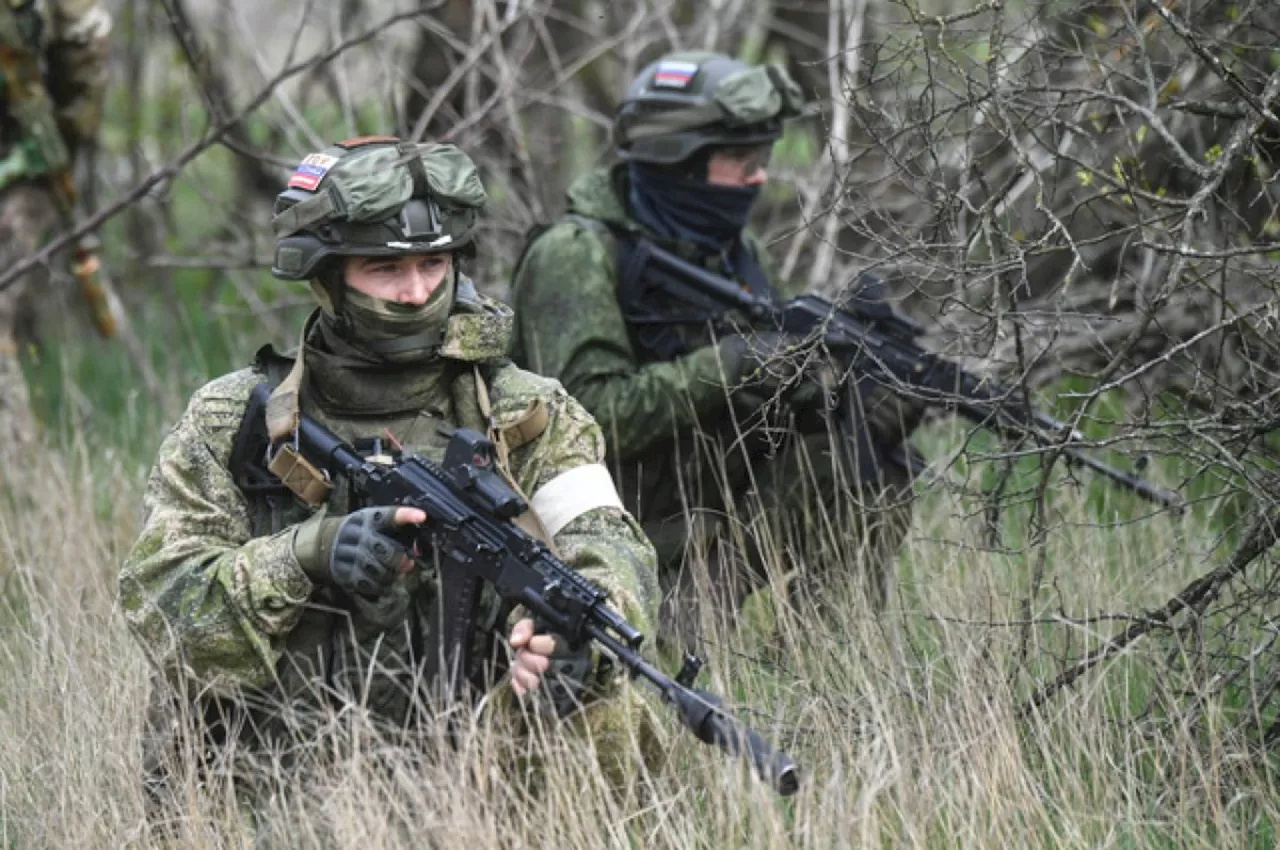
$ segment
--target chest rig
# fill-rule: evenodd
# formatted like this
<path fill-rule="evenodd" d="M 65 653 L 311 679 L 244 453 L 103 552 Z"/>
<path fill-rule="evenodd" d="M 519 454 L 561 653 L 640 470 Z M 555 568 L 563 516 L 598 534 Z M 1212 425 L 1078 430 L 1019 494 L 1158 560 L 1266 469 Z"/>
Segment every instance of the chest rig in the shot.
<path fill-rule="evenodd" d="M 237 486 L 248 500 L 254 537 L 274 534 L 307 518 L 316 509 L 325 504 L 331 516 L 369 506 L 344 479 L 330 480 L 293 451 L 288 444 L 273 440 L 268 423 L 269 393 L 256 391 L 251 397 L 233 444 L 229 467 Z M 483 692 L 492 680 L 495 658 L 501 664 L 501 653 L 495 653 L 496 638 L 510 613 L 478 579 L 449 559 L 421 558 L 423 581 L 439 588 L 428 596 L 433 613 L 428 619 L 439 628 L 438 642 L 427 646 L 419 629 L 415 640 L 417 657 L 422 658 L 427 682 L 438 680 L 441 643 L 449 656 L 460 662 L 461 678 L 471 684 L 473 693 Z M 451 383 L 451 395 L 474 395 L 475 410 L 468 416 L 459 411 L 459 424 L 475 428 L 477 416 L 488 424 L 487 432 L 498 449 L 497 472 L 518 491 L 509 467 L 509 453 L 542 435 L 550 416 L 540 400 L 501 429 L 494 423 L 487 386 L 489 370 L 477 364 L 460 363 Z M 258 352 L 254 368 L 272 388 L 287 381 L 297 361 L 265 347 Z M 358 451 L 372 460 L 384 454 L 392 462 L 390 443 L 377 438 L 352 440 Z M 554 549 L 547 533 L 532 510 L 515 519 L 516 524 Z M 321 588 L 319 594 L 339 594 L 333 588 Z M 341 597 L 330 600 L 336 607 L 345 607 Z"/>
<path fill-rule="evenodd" d="M 665 362 L 714 342 L 713 331 L 726 332 L 733 323 L 733 318 L 714 308 L 699 308 L 664 294 L 660 278 L 665 272 L 650 261 L 650 247 L 655 244 L 649 237 L 614 226 L 602 220 L 571 213 L 570 218 L 591 231 L 612 237 L 616 244 L 617 295 L 633 350 L 641 363 Z M 734 280 L 747 292 L 776 301 L 778 297 L 759 263 L 744 239 L 739 238 L 730 251 L 713 261 L 722 267 L 711 270 Z M 687 260 L 698 263 L 698 256 L 685 256 Z"/>

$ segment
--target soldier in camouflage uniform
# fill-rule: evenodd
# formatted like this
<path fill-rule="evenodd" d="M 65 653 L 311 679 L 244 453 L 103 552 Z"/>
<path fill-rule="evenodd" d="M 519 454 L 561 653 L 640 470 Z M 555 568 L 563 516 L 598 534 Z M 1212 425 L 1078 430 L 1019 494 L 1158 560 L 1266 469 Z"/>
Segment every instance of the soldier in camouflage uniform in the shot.
<path fill-rule="evenodd" d="M 613 605 L 644 631 L 657 613 L 654 551 L 620 501 L 603 461 L 605 443 L 597 424 L 558 382 L 520 370 L 506 359 L 512 315 L 506 306 L 479 295 L 459 265 L 474 252 L 472 236 L 485 193 L 471 160 L 451 145 L 416 145 L 378 137 L 340 143 L 304 159 L 277 201 L 275 276 L 309 281 L 322 307 L 307 320 L 295 359 L 262 351 L 257 366 L 216 379 L 199 390 L 161 447 L 147 488 L 145 525 L 120 574 L 121 602 L 130 625 L 166 680 L 155 687 L 149 763 L 157 776 L 182 715 L 204 718 L 210 739 L 240 741 L 257 751 L 344 704 L 356 704 L 402 728 L 414 728 L 433 685 L 422 672 L 444 650 L 435 639 L 439 599 L 430 552 L 410 559 L 397 531 L 426 519 L 418 510 L 354 504 L 340 481 L 322 505 L 254 484 L 253 463 L 268 447 L 247 437 L 254 422 L 287 439 L 299 410 L 359 447 L 376 438 L 440 462 L 447 440 L 441 428 L 463 426 L 490 433 L 500 447 L 506 473 L 525 495 L 560 557 L 611 593 Z M 491 590 L 475 622 L 482 679 L 492 682 L 505 666 L 506 644 L 515 652 L 509 675 L 516 693 L 528 693 L 549 675 L 549 703 L 562 715 L 578 705 L 587 685 L 598 685 L 594 658 L 585 649 L 571 650 L 524 618 L 508 631 Z M 263 381 L 279 382 L 264 410 L 245 414 L 251 391 Z M 596 731 L 610 724 L 609 705 L 603 705 Z"/>
<path fill-rule="evenodd" d="M 93 140 L 100 126 L 105 88 L 109 16 L 98 0 L 1 0 L 12 8 L 26 48 L 44 57 L 46 85 L 57 109 L 57 125 L 71 151 Z M 14 115 L 10 114 L 4 84 L 0 82 L 0 269 L 7 269 L 39 248 L 42 240 L 58 222 L 58 212 L 42 168 L 43 152 L 30 150 L 33 140 L 25 138 Z M 18 357 L 23 322 L 29 312 L 26 303 L 37 283 L 30 273 L 0 289 L 0 456 L 5 448 L 24 445 L 33 435 L 33 422 Z"/>
<path fill-rule="evenodd" d="M 695 638 L 698 616 L 688 605 L 690 570 L 671 580 L 688 547 L 732 507 L 748 521 L 747 564 L 729 565 L 725 546 L 707 560 L 711 589 L 726 589 L 731 607 L 759 580 L 763 535 L 753 534 L 765 521 L 812 539 L 823 507 L 846 541 L 861 540 L 873 602 L 883 603 L 888 570 L 909 519 L 907 475 L 888 458 L 918 420 L 916 410 L 881 389 L 851 394 L 845 418 L 830 415 L 831 395 L 815 383 L 828 369 L 799 365 L 787 350 L 798 341 L 763 332 L 715 336 L 704 326 L 660 326 L 630 321 L 619 301 L 643 239 L 777 302 L 800 293 L 777 275 L 762 244 L 744 228 L 767 174 L 765 167 L 784 120 L 798 113 L 801 93 L 780 67 L 751 67 L 723 55 L 696 52 L 668 55 L 639 73 L 615 118 L 615 141 L 623 163 L 581 176 L 568 191 L 568 215 L 533 240 L 514 274 L 515 362 L 558 379 L 601 422 L 623 500 L 656 544 L 664 583 L 679 590 L 669 596 L 673 625 L 687 642 Z M 842 493 L 853 495 L 855 528 L 834 514 Z M 810 575 L 792 589 L 813 584 L 822 577 Z M 649 318 L 667 308 L 651 303 Z"/>

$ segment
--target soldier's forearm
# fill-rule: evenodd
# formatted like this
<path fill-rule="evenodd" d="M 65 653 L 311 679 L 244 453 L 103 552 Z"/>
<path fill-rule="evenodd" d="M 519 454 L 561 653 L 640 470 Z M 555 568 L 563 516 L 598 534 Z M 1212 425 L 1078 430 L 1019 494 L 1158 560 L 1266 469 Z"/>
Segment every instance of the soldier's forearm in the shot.
<path fill-rule="evenodd" d="M 636 456 L 659 444 L 704 422 L 718 418 L 727 407 L 727 396 L 719 351 L 713 347 L 708 347 L 668 362 L 648 364 L 631 373 L 593 377 L 565 386 L 595 417 L 603 430 L 612 454 L 625 460 Z"/>
<path fill-rule="evenodd" d="M 193 674 L 198 680 L 210 674 L 246 685 L 268 685 L 288 634 L 296 625 L 312 587 L 292 553 L 293 527 L 271 537 L 255 538 L 238 547 L 227 546 L 154 523 L 145 530 L 119 575 L 121 607 L 137 635 L 170 674 Z"/>

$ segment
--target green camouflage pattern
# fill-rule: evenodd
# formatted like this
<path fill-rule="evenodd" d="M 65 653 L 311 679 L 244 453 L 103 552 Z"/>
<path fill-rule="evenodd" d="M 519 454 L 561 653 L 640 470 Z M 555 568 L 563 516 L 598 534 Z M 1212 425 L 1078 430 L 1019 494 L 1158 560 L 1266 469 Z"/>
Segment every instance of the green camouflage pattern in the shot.
<path fill-rule="evenodd" d="M 674 568 L 701 535 L 687 522 L 690 511 L 705 517 L 756 517 L 748 534 L 761 546 L 767 525 L 800 530 L 822 509 L 832 517 L 844 516 L 848 476 L 838 467 L 845 450 L 833 451 L 824 421 L 788 420 L 765 396 L 734 385 L 717 347 L 708 343 L 670 361 L 647 362 L 635 352 L 617 297 L 618 277 L 616 239 L 602 221 L 622 231 L 639 232 L 688 259 L 698 259 L 690 247 L 661 240 L 626 215 L 625 165 L 584 174 L 568 191 L 568 215 L 534 240 L 517 269 L 512 289 L 516 315 L 515 360 L 525 367 L 558 378 L 599 422 L 609 446 L 610 465 L 622 499 L 656 547 L 661 568 Z M 898 470 L 885 470 L 883 490 L 853 497 L 856 522 L 844 523 L 846 543 L 865 552 L 873 601 L 884 601 L 893 556 L 909 524 L 908 482 Z M 775 267 L 759 242 L 748 235 L 748 243 L 774 289 L 785 299 L 801 293 L 778 278 Z M 779 430 L 759 426 L 775 416 Z"/>
<path fill-rule="evenodd" d="M 459 287 L 459 299 L 449 320 L 441 347 L 441 356 L 447 359 L 471 362 L 489 363 L 506 360 L 514 327 L 514 310 L 504 303 L 476 294 L 474 287 Z"/>
<path fill-rule="evenodd" d="M 568 192 L 569 214 L 534 241 L 516 272 L 513 287 L 516 322 L 514 359 L 528 369 L 557 378 L 595 416 L 608 440 L 611 458 L 627 462 L 645 457 L 651 450 L 692 429 L 699 423 L 719 420 L 730 409 L 719 350 L 709 344 L 667 362 L 643 363 L 634 351 L 617 297 L 616 239 L 604 227 L 591 227 L 583 218 L 606 222 L 628 231 L 645 232 L 627 213 L 622 199 L 626 196 L 625 167 L 596 170 L 576 180 Z M 747 242 L 774 288 L 785 296 L 791 294 L 778 277 L 768 254 L 750 234 Z M 688 248 L 647 235 L 656 242 L 686 255 Z"/>
<path fill-rule="evenodd" d="M 802 102 L 802 95 L 798 87 L 781 66 L 762 67 L 757 66 L 730 74 L 720 81 L 713 92 L 713 98 L 723 109 L 729 126 L 746 126 L 780 116 L 791 117 L 799 113 Z"/>
<path fill-rule="evenodd" d="M 255 534 L 254 510 L 227 470 L 233 441 L 252 389 L 265 378 L 249 368 L 217 379 L 199 389 L 160 449 L 148 483 L 144 527 L 120 574 L 121 605 L 146 652 L 171 681 L 215 694 L 253 689 L 290 705 L 292 714 L 338 696 L 359 701 L 393 720 L 402 721 L 411 702 L 415 634 L 422 636 L 422 652 L 438 652 L 432 638 L 437 612 L 430 565 L 424 562 L 378 603 L 348 599 L 310 582 L 297 562 L 291 542 L 296 527 L 313 512 L 297 501 L 273 515 L 268 532 Z M 509 467 L 522 491 L 531 495 L 556 476 L 582 464 L 604 462 L 605 441 L 591 417 L 552 379 L 536 376 L 498 359 L 508 344 L 502 334 L 481 327 L 472 314 L 451 327 L 451 355 L 465 378 L 468 364 L 489 363 L 489 394 L 497 427 L 507 425 L 536 401 L 546 406 L 550 418 L 542 434 L 512 453 Z M 566 561 L 612 592 L 614 605 L 639 628 L 649 631 L 656 615 L 657 594 L 653 551 L 630 515 L 615 508 L 598 508 L 571 521 L 554 539 Z M 380 435 L 384 426 L 406 435 L 405 449 L 441 461 L 445 442 L 435 426 L 409 429 L 401 419 L 326 415 L 303 393 L 302 408 L 347 439 Z M 459 379 L 418 417 L 442 425 L 484 426 L 472 383 Z M 502 632 L 495 599 L 482 604 L 481 625 Z M 481 314 L 504 316 L 507 308 L 482 297 Z M 325 511 L 347 511 L 337 487 Z"/>
<path fill-rule="evenodd" d="M 304 158 L 285 190 L 277 196 L 272 225 L 277 237 L 273 275 L 287 280 L 303 280 L 315 277 L 319 263 L 326 258 L 345 256 L 399 256 L 408 254 L 452 252 L 472 246 L 479 215 L 488 198 L 474 161 L 453 145 L 404 143 L 390 137 L 349 147 L 352 143 L 340 143 Z"/>
<path fill-rule="evenodd" d="M 112 20 L 101 0 L 45 0 L 34 5 L 33 10 L 40 18 L 41 39 L 38 48 L 43 54 L 46 85 L 55 105 L 58 125 L 67 144 L 73 148 L 93 140 L 101 125 L 107 77 L 108 39 Z M 0 161 L 12 152 L 0 144 Z"/>

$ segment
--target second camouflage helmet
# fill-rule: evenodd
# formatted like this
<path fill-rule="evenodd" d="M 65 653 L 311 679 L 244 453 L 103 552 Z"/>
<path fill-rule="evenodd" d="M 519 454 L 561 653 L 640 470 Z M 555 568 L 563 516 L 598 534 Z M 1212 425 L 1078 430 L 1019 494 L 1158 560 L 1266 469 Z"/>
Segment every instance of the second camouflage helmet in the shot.
<path fill-rule="evenodd" d="M 471 250 L 479 212 L 488 199 L 473 161 L 453 145 L 407 143 L 391 137 L 374 137 L 344 141 L 306 157 L 295 170 L 285 191 L 277 197 L 273 222 L 276 244 L 272 275 L 289 281 L 314 278 L 325 259 L 346 256 L 391 256 Z"/>
<path fill-rule="evenodd" d="M 781 137 L 783 120 L 798 115 L 803 103 L 801 91 L 784 69 L 777 65 L 751 66 L 722 54 L 706 52 L 681 52 L 670 54 L 645 68 L 633 81 L 617 113 L 614 126 L 614 140 L 622 159 L 665 165 L 679 163 L 707 145 L 750 145 L 771 143 Z"/>

